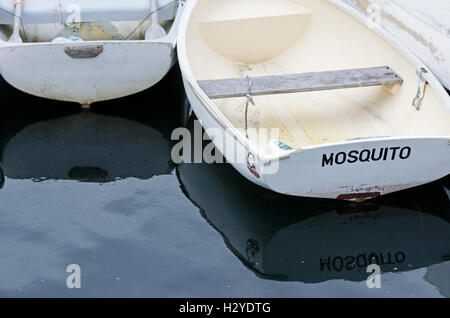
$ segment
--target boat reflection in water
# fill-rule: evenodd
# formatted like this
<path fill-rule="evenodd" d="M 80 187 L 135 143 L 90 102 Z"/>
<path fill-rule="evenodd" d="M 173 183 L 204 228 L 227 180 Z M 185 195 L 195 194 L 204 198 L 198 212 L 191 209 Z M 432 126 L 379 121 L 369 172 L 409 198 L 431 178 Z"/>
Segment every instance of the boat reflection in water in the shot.
<path fill-rule="evenodd" d="M 8 127 L 9 138 L 3 141 L 2 154 L 2 166 L 5 176 L 11 179 L 31 179 L 35 181 L 42 181 L 50 179 L 75 180 L 86 182 L 108 182 L 130 177 L 142 179 L 149 179 L 153 176 L 167 174 L 174 169 L 170 162 L 170 141 L 163 136 L 161 132 L 147 125 L 121 117 L 115 117 L 89 112 L 78 112 L 67 115 L 61 115 L 55 118 L 41 120 L 35 117 L 31 116 L 19 123 L 15 122 L 15 127 Z"/>
<path fill-rule="evenodd" d="M 314 283 L 337 279 L 343 279 L 357 282 L 366 280 L 370 274 L 366 272 L 369 264 L 376 263 L 380 265 L 382 273 L 408 271 L 444 262 L 450 258 L 450 210 L 449 197 L 441 181 L 409 191 L 403 192 L 360 205 L 321 200 L 296 198 L 278 195 L 259 189 L 242 178 L 228 165 L 183 164 L 178 167 L 178 176 L 186 194 L 200 209 L 207 220 L 223 237 L 227 245 L 240 260 L 260 277 L 275 280 Z"/>
<path fill-rule="evenodd" d="M 170 144 L 158 131 L 148 126 L 122 118 L 82 112 L 81 113 L 35 123 L 26 127 L 11 138 L 4 148 L 3 159 L 3 168 L 7 178 L 18 179 L 33 179 L 37 180 L 54 179 L 72 179 L 81 181 L 104 182 L 113 181 L 119 178 L 132 177 L 147 179 L 153 176 L 169 173 L 169 162 Z M 70 151 L 66 148 L 70 144 Z"/>

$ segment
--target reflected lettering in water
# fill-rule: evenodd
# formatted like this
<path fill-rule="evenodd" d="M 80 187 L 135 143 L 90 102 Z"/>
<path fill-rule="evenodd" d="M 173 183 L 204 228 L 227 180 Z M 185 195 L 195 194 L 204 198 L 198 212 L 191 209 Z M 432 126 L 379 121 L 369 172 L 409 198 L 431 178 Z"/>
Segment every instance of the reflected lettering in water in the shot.
<path fill-rule="evenodd" d="M 204 217 L 223 237 L 228 246 L 239 259 L 259 277 L 274 280 L 317 283 L 329 280 L 341 279 L 358 282 L 367 280 L 367 266 L 372 263 L 380 265 L 383 273 L 401 273 L 440 264 L 450 260 L 450 212 L 449 191 L 443 181 L 360 204 L 324 200 L 289 197 L 258 189 L 235 173 L 232 169 L 218 165 L 181 164 L 177 169 L 179 178 L 187 196 L 200 208 Z M 450 276 L 442 276 L 440 281 L 434 280 L 435 284 L 448 291 L 450 284 Z M 448 270 L 450 265 L 448 261 L 444 267 Z"/>

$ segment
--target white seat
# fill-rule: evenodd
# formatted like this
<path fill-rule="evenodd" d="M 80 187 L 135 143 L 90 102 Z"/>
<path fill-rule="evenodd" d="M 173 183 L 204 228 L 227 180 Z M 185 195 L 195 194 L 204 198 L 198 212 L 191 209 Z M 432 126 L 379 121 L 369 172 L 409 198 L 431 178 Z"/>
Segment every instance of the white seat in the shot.
<path fill-rule="evenodd" d="M 252 11 L 252 15 L 242 16 L 241 12 L 246 11 L 234 12 L 235 16 L 221 16 L 220 13 L 215 15 L 210 15 L 205 19 L 199 19 L 198 23 L 201 35 L 207 44 L 218 53 L 231 60 L 244 63 L 256 63 L 276 57 L 293 45 L 302 35 L 306 31 L 311 19 L 311 11 L 303 7 L 297 5 L 290 7 L 283 7 L 275 6 L 273 12 L 267 12 L 266 8 L 255 3 Z M 223 10 L 226 11 L 227 1 L 224 1 L 224 6 Z"/>

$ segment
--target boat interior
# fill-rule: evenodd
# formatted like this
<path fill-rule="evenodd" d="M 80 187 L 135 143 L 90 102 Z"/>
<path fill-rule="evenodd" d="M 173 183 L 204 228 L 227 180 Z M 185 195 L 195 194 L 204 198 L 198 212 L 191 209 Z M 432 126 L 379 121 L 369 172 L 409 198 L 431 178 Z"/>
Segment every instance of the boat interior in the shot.
<path fill-rule="evenodd" d="M 273 128 L 278 131 L 277 140 L 293 149 L 356 139 L 377 137 L 450 136 L 450 113 L 448 107 L 431 87 L 423 84 L 419 87 L 420 71 L 389 43 L 366 25 L 325 0 L 199 0 L 192 14 L 186 33 L 186 50 L 191 70 L 197 81 L 317 72 L 388 66 L 403 79 L 403 84 L 381 85 L 375 86 L 263 95 L 253 97 L 255 104 L 249 103 L 246 121 L 245 111 L 246 97 L 236 97 L 212 99 L 215 105 L 234 126 L 240 129 Z M 412 103 L 418 92 L 422 99 L 420 107 L 413 107 Z M 268 142 L 248 136 L 261 147 L 266 146 Z"/>
<path fill-rule="evenodd" d="M 24 16 L 20 31 L 21 40 L 25 43 L 51 42 L 63 38 L 87 41 L 130 40 L 146 40 L 146 32 L 152 22 L 152 18 L 149 10 L 140 10 L 146 14 L 139 13 L 136 17 L 141 17 L 142 19 L 133 19 L 132 15 L 128 14 L 123 16 L 123 20 L 119 19 L 121 11 L 115 12 L 110 8 L 111 14 L 98 14 L 97 20 L 94 14 L 88 14 L 88 19 L 83 19 L 83 8 L 81 8 L 80 18 L 62 13 L 58 14 L 49 9 L 50 13 L 49 16 L 40 17 L 37 12 L 35 17 L 29 14 Z M 158 12 L 158 22 L 168 35 L 174 22 L 176 13 L 176 1 L 171 1 L 169 6 L 162 7 Z M 4 18 L 0 14 L 0 39 L 7 42 L 13 32 L 13 20 Z M 113 18 L 112 22 L 108 19 L 108 15 Z M 11 22 L 6 25 L 6 21 Z"/>

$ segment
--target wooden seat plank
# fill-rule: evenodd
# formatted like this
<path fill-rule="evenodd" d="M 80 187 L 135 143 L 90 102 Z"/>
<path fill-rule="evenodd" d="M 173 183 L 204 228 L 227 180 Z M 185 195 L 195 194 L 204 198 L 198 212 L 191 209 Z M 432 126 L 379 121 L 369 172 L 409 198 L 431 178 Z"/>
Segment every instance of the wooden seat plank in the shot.
<path fill-rule="evenodd" d="M 292 93 L 338 89 L 398 84 L 402 84 L 404 80 L 388 66 L 376 67 L 320 72 L 267 76 L 234 78 L 198 81 L 201 88 L 209 98 L 214 99 L 224 98 L 243 97 L 249 93 L 254 96 Z M 249 91 L 249 79 L 251 83 L 251 87 Z"/>

